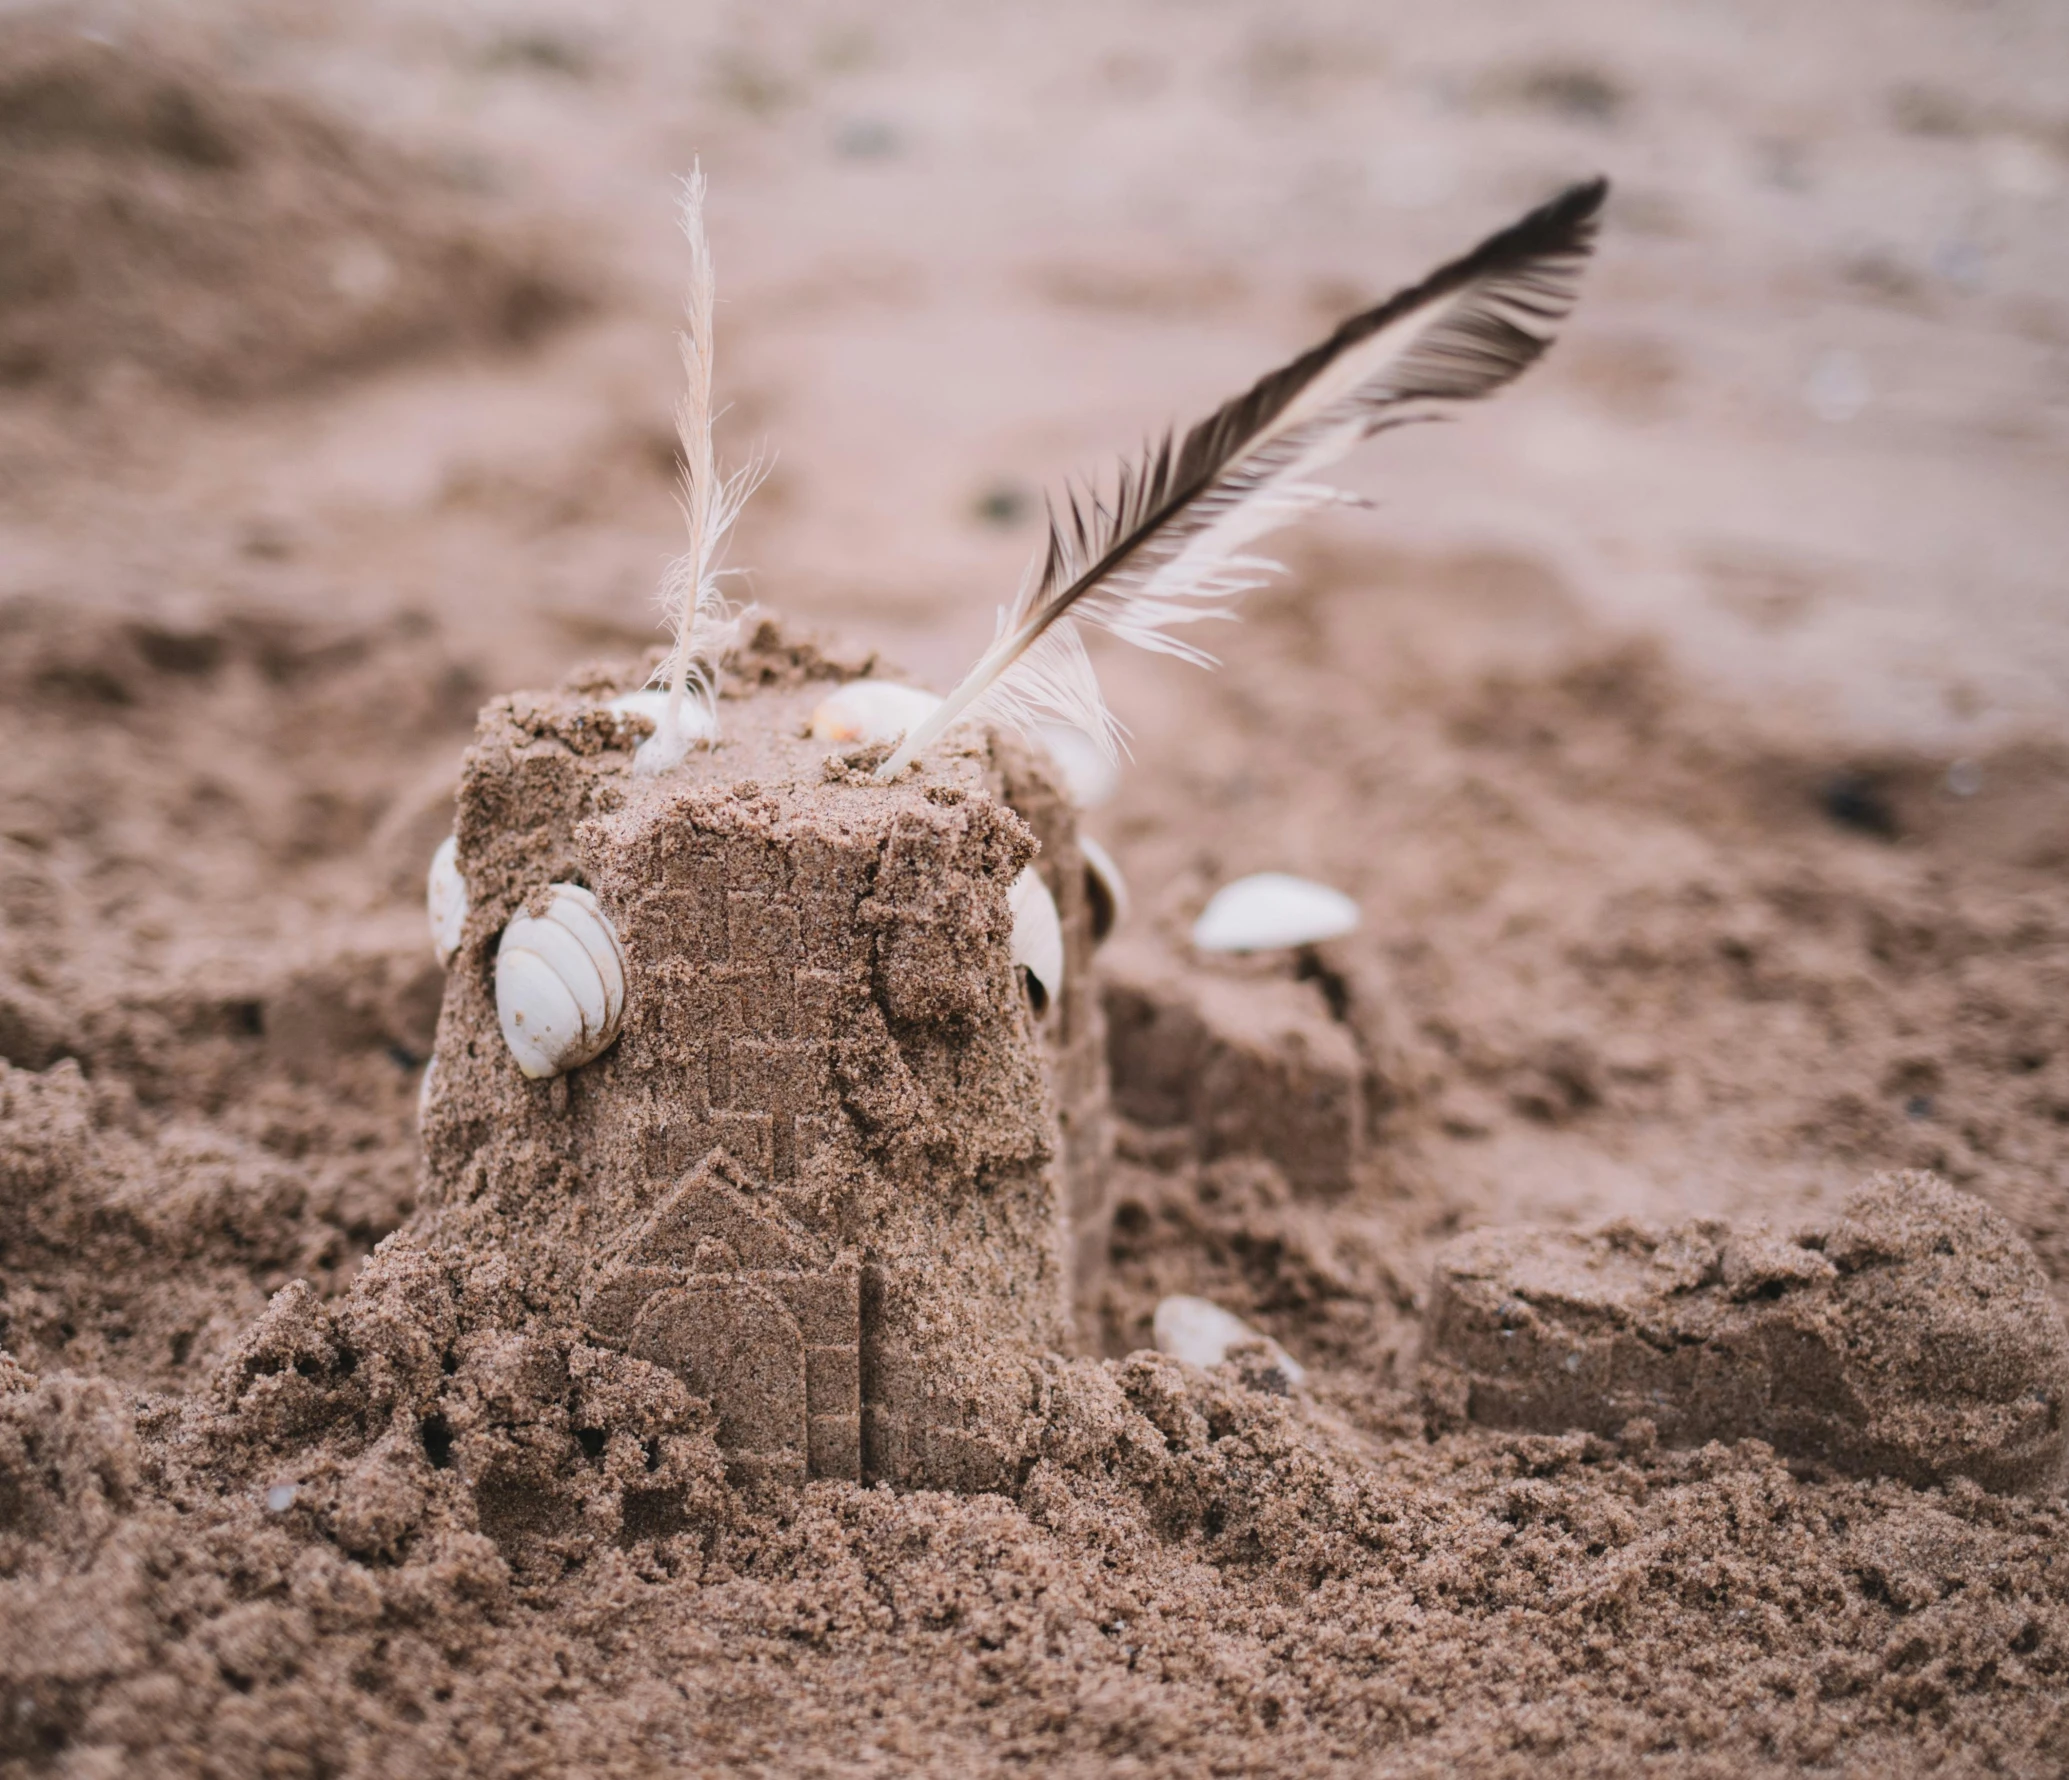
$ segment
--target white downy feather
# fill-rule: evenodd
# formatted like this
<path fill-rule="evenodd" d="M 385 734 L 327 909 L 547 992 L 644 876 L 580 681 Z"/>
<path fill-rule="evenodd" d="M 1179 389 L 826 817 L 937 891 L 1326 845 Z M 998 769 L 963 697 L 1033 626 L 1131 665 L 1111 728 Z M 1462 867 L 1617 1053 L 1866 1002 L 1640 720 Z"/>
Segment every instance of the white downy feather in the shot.
<path fill-rule="evenodd" d="M 641 744 L 634 759 L 634 773 L 648 776 L 677 766 L 693 744 L 711 739 L 717 731 L 715 671 L 720 659 L 738 643 L 740 619 L 722 595 L 720 560 L 723 544 L 746 501 L 767 471 L 759 458 L 726 477 L 719 470 L 712 438 L 715 280 L 703 218 L 705 181 L 699 166 L 684 180 L 679 219 L 690 249 L 691 268 L 679 345 L 687 383 L 675 416 L 683 460 L 680 498 L 690 547 L 672 562 L 663 579 L 660 601 L 675 638 L 653 681 L 668 693 L 653 736 Z"/>

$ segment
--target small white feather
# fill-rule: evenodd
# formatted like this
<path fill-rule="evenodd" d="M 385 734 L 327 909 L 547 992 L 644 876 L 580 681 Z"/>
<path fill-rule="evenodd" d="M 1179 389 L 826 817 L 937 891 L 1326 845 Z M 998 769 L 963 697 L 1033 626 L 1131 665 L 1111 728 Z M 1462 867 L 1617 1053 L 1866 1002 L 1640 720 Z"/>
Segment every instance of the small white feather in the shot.
<path fill-rule="evenodd" d="M 674 633 L 672 647 L 654 677 L 669 699 L 654 734 L 635 756 L 634 771 L 642 775 L 665 771 L 679 763 L 693 745 L 715 738 L 718 726 L 713 676 L 721 659 L 739 643 L 740 620 L 721 592 L 723 545 L 746 501 L 767 472 L 760 458 L 726 476 L 719 470 L 713 440 L 713 397 L 715 278 L 703 218 L 705 180 L 698 167 L 684 180 L 679 217 L 692 259 L 680 346 L 686 388 L 675 415 L 683 463 L 680 497 L 689 547 L 665 572 L 661 596 L 664 613 Z"/>

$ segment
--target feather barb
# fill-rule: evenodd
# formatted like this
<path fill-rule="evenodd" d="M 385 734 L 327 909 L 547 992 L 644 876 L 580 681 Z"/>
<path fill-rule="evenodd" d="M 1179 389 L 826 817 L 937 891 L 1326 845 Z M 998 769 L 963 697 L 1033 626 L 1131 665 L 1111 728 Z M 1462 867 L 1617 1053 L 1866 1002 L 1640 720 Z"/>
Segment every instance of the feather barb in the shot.
<path fill-rule="evenodd" d="M 675 414 L 681 459 L 680 502 L 689 544 L 664 573 L 660 602 L 673 634 L 671 648 L 653 677 L 668 693 L 668 703 L 655 735 L 638 751 L 635 770 L 655 773 L 679 763 L 694 740 L 710 737 L 716 726 L 715 670 L 722 657 L 738 643 L 739 619 L 721 592 L 725 571 L 719 567 L 724 543 L 744 504 L 767 472 L 759 456 L 728 476 L 719 470 L 713 439 L 713 403 L 715 276 L 703 216 L 706 182 L 698 165 L 682 184 L 679 218 L 690 251 L 690 272 L 679 344 L 686 383 Z"/>
<path fill-rule="evenodd" d="M 1341 324 L 1326 340 L 1265 377 L 1179 438 L 1168 433 L 1119 469 L 1112 487 L 1072 486 L 1051 513 L 1047 544 L 1011 605 L 1002 610 L 993 642 L 958 687 L 878 769 L 878 779 L 892 779 L 966 711 L 1020 727 L 1043 712 L 1083 728 L 1111 754 L 1121 734 L 1101 695 L 1081 633 L 1087 623 L 1143 648 L 1211 667 L 1214 659 L 1179 630 L 1200 621 L 1233 618 L 1232 601 L 1277 570 L 1248 547 L 1293 519 L 1351 498 L 1314 479 L 1367 437 L 1493 393 L 1538 359 L 1573 305 L 1608 186 L 1600 179 L 1574 186 L 1420 282 Z"/>

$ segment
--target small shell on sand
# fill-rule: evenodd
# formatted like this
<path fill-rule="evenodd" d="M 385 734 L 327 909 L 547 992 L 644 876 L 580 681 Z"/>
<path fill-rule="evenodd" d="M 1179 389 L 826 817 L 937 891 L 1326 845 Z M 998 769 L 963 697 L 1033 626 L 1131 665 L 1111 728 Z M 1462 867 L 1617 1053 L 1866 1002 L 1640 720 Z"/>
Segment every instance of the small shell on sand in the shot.
<path fill-rule="evenodd" d="M 1354 932 L 1360 920 L 1358 906 L 1340 892 L 1322 884 L 1280 873 L 1262 873 L 1236 880 L 1215 893 L 1192 928 L 1192 943 L 1207 952 L 1250 952 L 1311 944 Z"/>
<path fill-rule="evenodd" d="M 1109 802 L 1119 788 L 1120 767 L 1085 731 L 1073 725 L 1047 722 L 1033 725 L 1035 736 L 1048 751 L 1063 777 L 1063 788 L 1078 809 L 1089 810 Z"/>
<path fill-rule="evenodd" d="M 522 1073 L 534 1079 L 550 1078 L 592 1060 L 616 1039 L 625 1003 L 624 957 L 614 930 L 588 889 L 563 882 L 550 887 L 550 903 L 543 917 L 520 911 L 505 928 L 499 943 L 496 970 L 496 999 L 500 1028 Z"/>
<path fill-rule="evenodd" d="M 434 852 L 430 865 L 427 886 L 427 912 L 434 949 L 441 965 L 448 967 L 459 946 L 469 907 L 465 881 L 457 866 L 457 835 L 448 835 Z"/>
<path fill-rule="evenodd" d="M 1166 1297 L 1158 1303 L 1153 1316 L 1153 1339 L 1158 1352 L 1203 1369 L 1222 1363 L 1232 1349 L 1248 1344 L 1261 1344 L 1290 1385 L 1301 1385 L 1306 1372 L 1279 1344 L 1210 1300 L 1181 1295 Z"/>
<path fill-rule="evenodd" d="M 1062 991 L 1064 952 L 1061 924 L 1053 898 L 1033 866 L 1024 868 L 1009 891 L 1009 904 L 1013 917 L 1011 956 L 1013 964 L 1028 971 L 1030 995 L 1037 1016 L 1045 1012 L 1050 1001 Z"/>
<path fill-rule="evenodd" d="M 671 693 L 663 688 L 646 688 L 614 697 L 605 707 L 614 712 L 649 717 L 655 724 L 654 734 L 641 743 L 634 756 L 634 773 L 647 777 L 679 764 L 693 744 L 714 739 L 717 725 L 709 707 L 699 698 L 685 697 L 681 704 L 679 726 L 670 720 Z"/>
<path fill-rule="evenodd" d="M 1099 843 L 1081 832 L 1077 841 L 1085 862 L 1091 936 L 1095 944 L 1102 943 L 1128 914 L 1129 898 L 1125 880 L 1116 862 Z"/>
<path fill-rule="evenodd" d="M 927 718 L 942 702 L 936 694 L 886 681 L 866 679 L 848 683 L 815 706 L 809 723 L 812 738 L 843 743 L 889 743 L 899 741 L 915 725 Z"/>

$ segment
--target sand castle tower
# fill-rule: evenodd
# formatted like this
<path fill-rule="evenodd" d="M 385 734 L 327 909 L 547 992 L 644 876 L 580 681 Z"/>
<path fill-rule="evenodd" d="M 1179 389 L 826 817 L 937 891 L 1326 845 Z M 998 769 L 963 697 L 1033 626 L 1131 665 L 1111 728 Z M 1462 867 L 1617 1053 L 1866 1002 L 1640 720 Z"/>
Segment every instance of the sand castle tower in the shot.
<path fill-rule="evenodd" d="M 489 706 L 466 764 L 450 883 L 451 969 L 426 1099 L 426 1196 L 414 1235 L 492 1245 L 507 1261 L 507 1298 L 480 1316 L 584 1329 L 590 1341 L 671 1369 L 713 1408 L 735 1473 L 979 1487 L 1010 1477 L 1041 1404 L 1042 1360 L 1071 1330 L 1073 1272 L 1095 1273 L 1105 1245 L 1102 1046 L 1087 976 L 1092 901 L 1062 782 L 1041 755 L 970 720 L 980 710 L 1109 737 L 1114 729 L 1082 638 L 1085 627 L 1205 665 L 1186 627 L 1218 616 L 1268 568 L 1250 546 L 1287 520 L 1339 498 L 1313 479 L 1371 434 L 1500 387 L 1541 355 L 1572 302 L 1606 187 L 1574 186 L 1420 283 L 1342 323 L 1328 338 L 1097 487 L 1068 490 L 991 643 L 955 688 L 889 732 L 897 746 L 843 754 L 812 743 L 810 713 L 839 671 L 766 628 L 743 655 L 727 655 L 718 553 L 756 471 L 720 472 L 712 440 L 714 281 L 695 171 L 682 190 L 690 258 L 678 423 L 688 544 L 660 589 L 672 630 L 666 711 L 636 718 L 619 702 L 637 689 L 609 673 Z M 716 745 L 689 749 L 688 676 L 723 659 L 732 672 Z M 1048 997 L 1024 996 L 1015 955 L 1040 967 Z"/>
<path fill-rule="evenodd" d="M 633 752 L 651 724 L 609 708 L 639 677 L 592 674 L 554 692 L 503 697 L 484 710 L 460 787 L 456 862 L 466 893 L 425 1101 L 426 1212 L 498 1243 L 528 1309 L 566 1316 L 591 1342 L 670 1367 L 718 1412 L 720 1441 L 737 1476 L 850 1478 L 924 1487 L 984 1488 L 1009 1476 L 1023 1427 L 1041 1410 L 1041 1355 L 1069 1345 L 1076 1263 L 1104 1255 L 1104 1085 L 1086 894 L 1069 805 L 1041 755 L 1012 739 L 965 727 L 890 786 L 869 779 L 877 757 L 809 738 L 809 714 L 843 672 L 765 624 L 728 676 L 721 739 L 661 776 L 634 775 Z M 557 885 L 583 886 L 617 946 L 624 984 L 614 1039 L 590 1060 L 539 1080 L 526 1076 L 498 1018 L 497 967 L 509 925 L 553 914 Z M 1031 861 L 1053 895 L 1063 935 L 1063 983 L 1047 998 L 1012 965 L 1010 890 Z M 561 912 L 594 944 L 580 893 Z"/>

